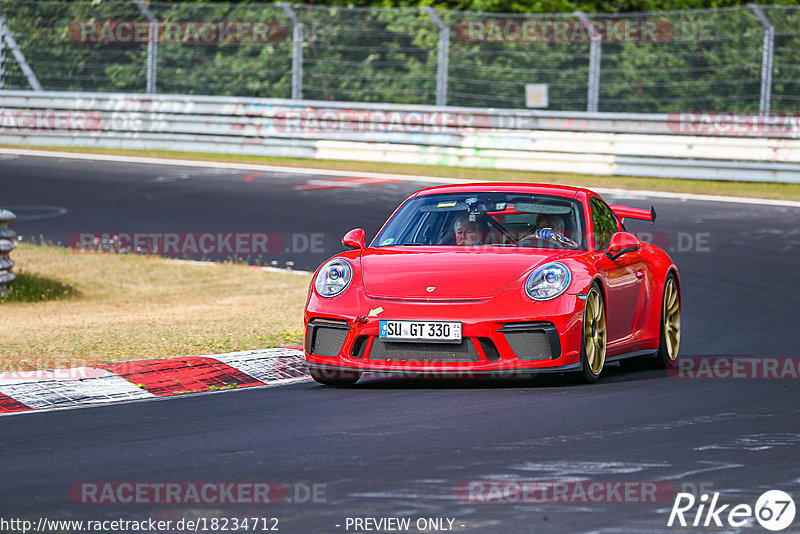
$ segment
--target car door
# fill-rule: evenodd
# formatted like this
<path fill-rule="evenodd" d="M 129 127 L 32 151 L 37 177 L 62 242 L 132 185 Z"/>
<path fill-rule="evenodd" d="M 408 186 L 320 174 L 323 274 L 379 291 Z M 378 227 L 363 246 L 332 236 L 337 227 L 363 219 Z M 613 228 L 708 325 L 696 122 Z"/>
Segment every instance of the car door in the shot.
<path fill-rule="evenodd" d="M 640 251 L 626 252 L 613 261 L 604 255 L 612 236 L 622 228 L 617 217 L 604 201 L 598 197 L 593 197 L 590 202 L 593 230 L 595 242 L 595 267 L 605 277 L 607 290 L 606 300 L 608 344 L 624 340 L 632 334 L 634 317 L 645 273 L 644 264 Z"/>

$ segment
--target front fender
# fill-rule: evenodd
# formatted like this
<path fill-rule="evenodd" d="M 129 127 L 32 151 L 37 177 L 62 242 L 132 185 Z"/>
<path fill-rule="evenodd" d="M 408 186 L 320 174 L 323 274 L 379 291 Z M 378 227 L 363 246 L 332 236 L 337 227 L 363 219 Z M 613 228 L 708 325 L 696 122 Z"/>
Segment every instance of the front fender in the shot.
<path fill-rule="evenodd" d="M 593 282 L 599 278 L 598 273 L 594 266 L 587 262 L 578 260 L 569 260 L 567 261 L 561 260 L 570 269 L 572 276 L 572 280 L 568 289 L 567 293 L 571 295 L 582 295 L 587 293 Z"/>

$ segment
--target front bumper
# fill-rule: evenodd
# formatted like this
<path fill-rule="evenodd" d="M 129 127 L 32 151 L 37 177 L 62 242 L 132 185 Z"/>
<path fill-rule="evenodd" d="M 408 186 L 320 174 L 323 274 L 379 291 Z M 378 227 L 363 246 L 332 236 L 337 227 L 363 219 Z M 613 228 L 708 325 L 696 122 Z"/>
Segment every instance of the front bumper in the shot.
<path fill-rule="evenodd" d="M 305 357 L 309 366 L 321 369 L 343 369 L 397 373 L 412 375 L 469 376 L 476 374 L 506 375 L 579 370 L 582 319 L 584 304 L 576 295 L 566 294 L 551 302 L 537 303 L 520 313 L 491 318 L 485 316 L 497 307 L 478 303 L 439 303 L 381 302 L 378 298 L 366 303 L 366 309 L 387 308 L 379 317 L 332 313 L 334 307 L 319 299 L 310 301 L 306 314 Z M 383 342 L 378 337 L 380 319 L 433 320 L 462 321 L 462 344 L 398 342 Z"/>

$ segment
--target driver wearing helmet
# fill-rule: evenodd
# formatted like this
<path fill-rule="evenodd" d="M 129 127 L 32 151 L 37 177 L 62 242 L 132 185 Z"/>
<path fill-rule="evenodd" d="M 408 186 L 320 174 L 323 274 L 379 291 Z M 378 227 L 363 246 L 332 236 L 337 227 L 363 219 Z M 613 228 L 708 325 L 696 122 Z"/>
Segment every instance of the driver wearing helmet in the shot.
<path fill-rule="evenodd" d="M 550 229 L 563 237 L 565 233 L 565 224 L 563 218 L 554 214 L 543 214 L 537 218 L 536 226 L 536 230 Z"/>

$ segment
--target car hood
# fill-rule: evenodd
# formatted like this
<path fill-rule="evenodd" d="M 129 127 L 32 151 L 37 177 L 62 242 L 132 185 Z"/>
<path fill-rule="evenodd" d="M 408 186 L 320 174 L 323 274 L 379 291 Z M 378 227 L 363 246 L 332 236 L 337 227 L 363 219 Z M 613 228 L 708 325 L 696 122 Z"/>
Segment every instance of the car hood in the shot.
<path fill-rule="evenodd" d="M 436 300 L 459 299 L 479 299 L 493 296 L 541 264 L 561 258 L 575 252 L 536 249 L 498 248 L 479 252 L 468 247 L 392 247 L 368 249 L 364 251 L 361 260 L 363 282 L 367 296 L 379 298 Z"/>

